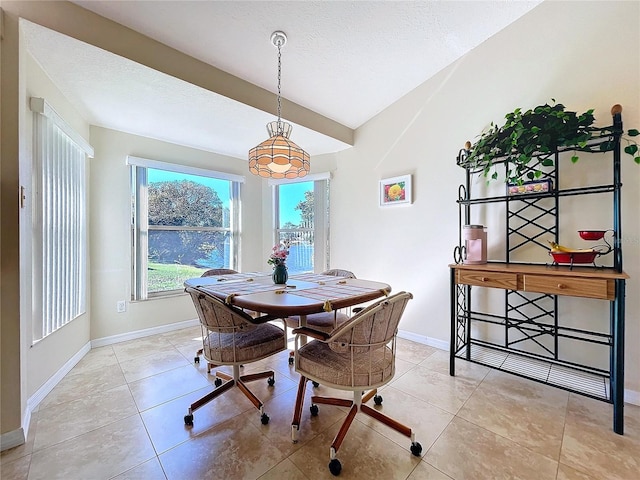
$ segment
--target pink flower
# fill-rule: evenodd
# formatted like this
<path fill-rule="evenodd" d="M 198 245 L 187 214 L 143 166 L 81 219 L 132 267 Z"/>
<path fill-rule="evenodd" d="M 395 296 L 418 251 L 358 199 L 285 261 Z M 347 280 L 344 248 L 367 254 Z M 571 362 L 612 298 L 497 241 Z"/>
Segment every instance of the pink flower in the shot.
<path fill-rule="evenodd" d="M 274 265 L 279 265 L 284 264 L 289 253 L 289 241 L 285 241 L 280 244 L 275 245 L 272 249 L 272 253 L 267 261 L 268 264 Z"/>

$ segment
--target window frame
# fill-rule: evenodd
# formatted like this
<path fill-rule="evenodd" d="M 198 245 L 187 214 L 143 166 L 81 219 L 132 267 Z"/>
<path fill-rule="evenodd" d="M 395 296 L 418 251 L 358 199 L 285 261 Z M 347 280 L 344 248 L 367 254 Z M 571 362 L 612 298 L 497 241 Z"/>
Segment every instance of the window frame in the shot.
<path fill-rule="evenodd" d="M 148 232 L 153 231 L 187 231 L 228 232 L 230 239 L 230 263 L 228 268 L 237 269 L 239 262 L 240 240 L 240 223 L 241 185 L 246 180 L 243 176 L 222 172 L 132 156 L 127 156 L 127 163 L 131 168 L 130 176 L 131 198 L 131 280 L 132 284 L 131 293 L 131 301 L 140 301 L 161 298 L 183 293 L 183 288 L 153 292 L 148 292 Z M 160 170 L 180 174 L 185 174 L 221 180 L 230 182 L 229 198 L 230 202 L 229 208 L 230 212 L 229 227 L 218 227 L 182 226 L 178 227 L 156 226 L 149 226 L 148 221 L 147 173 L 149 169 Z"/>
<path fill-rule="evenodd" d="M 328 269 L 330 264 L 330 228 L 330 172 L 308 175 L 299 179 L 268 180 L 272 190 L 273 232 L 272 236 L 274 245 L 279 243 L 280 233 L 287 232 L 307 232 L 311 230 L 307 228 L 291 229 L 280 229 L 280 210 L 279 206 L 280 194 L 279 187 L 283 185 L 297 183 L 313 182 L 314 200 L 314 253 L 313 264 L 315 273 L 319 273 Z"/>

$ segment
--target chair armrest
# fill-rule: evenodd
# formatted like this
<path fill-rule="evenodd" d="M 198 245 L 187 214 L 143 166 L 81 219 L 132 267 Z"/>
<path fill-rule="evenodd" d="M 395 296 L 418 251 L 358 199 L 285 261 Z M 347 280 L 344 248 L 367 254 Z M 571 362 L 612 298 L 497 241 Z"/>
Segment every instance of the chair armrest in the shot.
<path fill-rule="evenodd" d="M 307 327 L 300 327 L 293 330 L 292 329 L 292 333 L 299 335 L 306 335 L 315 339 L 323 341 L 330 337 L 330 334 L 323 332 Z"/>

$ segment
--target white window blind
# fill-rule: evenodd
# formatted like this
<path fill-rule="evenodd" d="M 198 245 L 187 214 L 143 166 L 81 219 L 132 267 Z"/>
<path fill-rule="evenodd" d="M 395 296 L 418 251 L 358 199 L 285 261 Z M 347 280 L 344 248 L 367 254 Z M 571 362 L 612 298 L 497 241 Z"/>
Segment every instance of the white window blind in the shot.
<path fill-rule="evenodd" d="M 43 99 L 31 98 L 31 108 L 34 113 L 34 217 L 33 341 L 40 340 L 76 318 L 86 311 L 87 230 L 86 209 L 86 156 L 93 156 L 93 150 Z"/>

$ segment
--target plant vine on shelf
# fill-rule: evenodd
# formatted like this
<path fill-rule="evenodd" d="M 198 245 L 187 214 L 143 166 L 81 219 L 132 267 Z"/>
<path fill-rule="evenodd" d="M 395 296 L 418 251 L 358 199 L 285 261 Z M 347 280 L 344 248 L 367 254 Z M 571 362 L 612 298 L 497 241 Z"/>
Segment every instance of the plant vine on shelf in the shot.
<path fill-rule="evenodd" d="M 564 104 L 557 104 L 553 98 L 552 105 L 544 104 L 523 112 L 520 107 L 505 116 L 506 122 L 501 126 L 492 123 L 473 145 L 467 142 L 465 164 L 486 177 L 488 181 L 498 179 L 497 163 L 507 162 L 506 183 L 521 185 L 524 181 L 538 179 L 544 175 L 540 167 L 553 167 L 555 151 L 574 151 L 571 160 L 574 164 L 579 159 L 575 151 L 602 152 L 611 150 L 614 146 L 613 135 L 613 126 L 605 127 L 592 126 L 595 120 L 592 108 L 581 114 L 566 110 Z M 622 137 L 627 143 L 623 151 L 632 156 L 636 163 L 640 164 L 639 148 L 637 142 Z M 630 129 L 626 133 L 630 138 L 640 135 L 638 129 Z M 621 105 L 613 105 L 611 115 L 622 112 Z"/>

